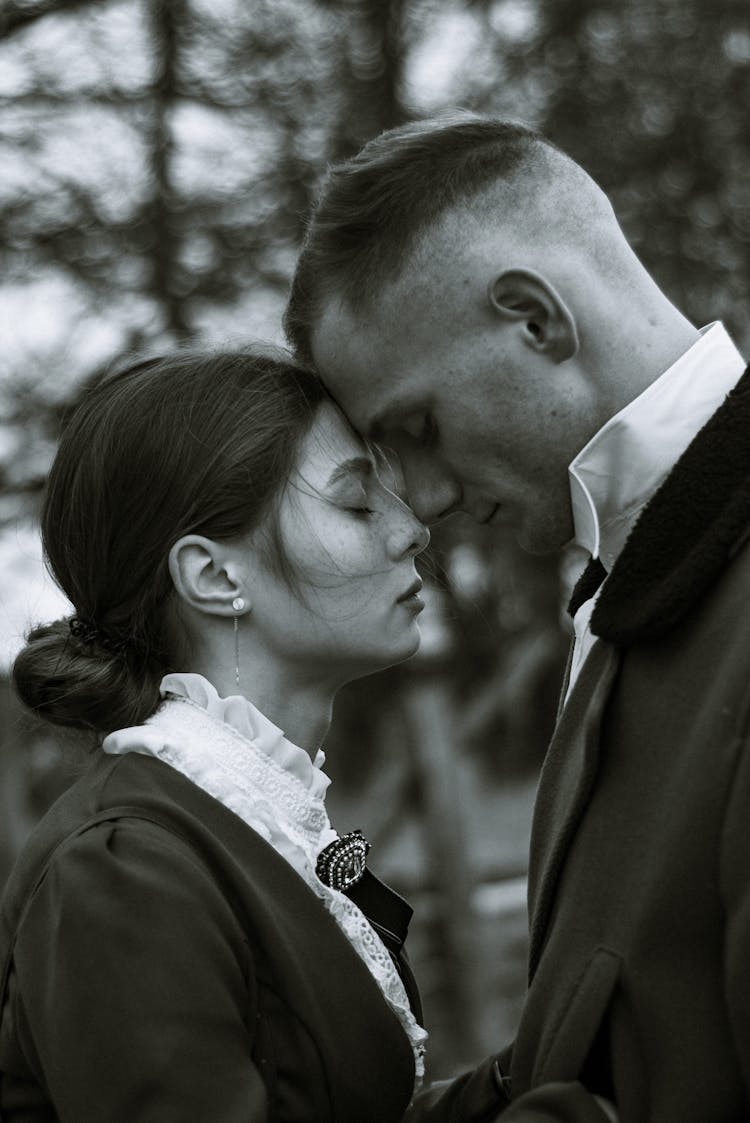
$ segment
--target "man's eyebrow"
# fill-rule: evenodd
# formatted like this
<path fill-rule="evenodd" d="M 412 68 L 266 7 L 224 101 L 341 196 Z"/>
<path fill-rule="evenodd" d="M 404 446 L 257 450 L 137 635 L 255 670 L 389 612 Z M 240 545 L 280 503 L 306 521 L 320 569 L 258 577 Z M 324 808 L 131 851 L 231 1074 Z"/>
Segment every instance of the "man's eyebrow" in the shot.
<path fill-rule="evenodd" d="M 360 477 L 368 478 L 374 473 L 374 464 L 372 459 L 368 457 L 362 456 L 350 458 L 340 463 L 333 471 L 327 481 L 326 487 L 331 487 L 342 479 L 348 476 L 355 475 Z"/>

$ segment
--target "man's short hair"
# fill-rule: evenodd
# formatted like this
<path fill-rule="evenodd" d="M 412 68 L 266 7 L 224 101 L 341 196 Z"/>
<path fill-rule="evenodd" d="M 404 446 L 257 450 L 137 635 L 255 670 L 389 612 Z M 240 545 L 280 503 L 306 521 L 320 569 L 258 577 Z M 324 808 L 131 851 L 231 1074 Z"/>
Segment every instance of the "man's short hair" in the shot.
<path fill-rule="evenodd" d="M 312 363 L 310 336 L 327 300 L 335 296 L 343 298 L 352 309 L 360 308 L 400 274 L 419 238 L 448 210 L 472 198 L 494 183 L 512 180 L 542 147 L 558 151 L 547 139 L 526 126 L 503 120 L 463 114 L 407 124 L 387 131 L 366 144 L 356 156 L 329 169 L 313 211 L 294 276 L 283 324 L 290 343 L 301 362 Z"/>

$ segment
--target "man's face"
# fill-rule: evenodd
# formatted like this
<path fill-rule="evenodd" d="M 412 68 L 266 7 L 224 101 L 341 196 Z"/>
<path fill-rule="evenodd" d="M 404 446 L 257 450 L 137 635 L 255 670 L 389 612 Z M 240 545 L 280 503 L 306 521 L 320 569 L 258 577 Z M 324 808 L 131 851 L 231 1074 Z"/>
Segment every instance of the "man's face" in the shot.
<path fill-rule="evenodd" d="M 521 324 L 500 322 L 481 293 L 456 280 L 452 294 L 440 286 L 395 286 L 364 313 L 355 313 L 337 300 L 329 303 L 312 338 L 314 360 L 327 387 L 359 432 L 396 451 L 404 474 L 408 500 L 419 518 L 431 524 L 456 511 L 463 511 L 482 524 L 511 524 L 521 545 L 532 552 L 550 552 L 563 546 L 573 535 L 567 466 L 585 442 L 577 410 L 575 378 L 547 357 L 528 347 Z"/>

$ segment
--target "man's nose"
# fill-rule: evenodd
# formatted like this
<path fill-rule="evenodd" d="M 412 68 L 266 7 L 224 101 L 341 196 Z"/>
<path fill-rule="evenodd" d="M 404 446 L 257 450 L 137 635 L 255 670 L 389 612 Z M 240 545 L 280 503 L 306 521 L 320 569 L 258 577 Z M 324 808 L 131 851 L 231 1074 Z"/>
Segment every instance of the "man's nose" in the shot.
<path fill-rule="evenodd" d="M 419 465 L 407 462 L 402 462 L 407 501 L 420 521 L 429 525 L 437 523 L 460 508 L 462 493 L 461 484 L 449 472 L 434 464 L 428 467 L 423 463 Z"/>

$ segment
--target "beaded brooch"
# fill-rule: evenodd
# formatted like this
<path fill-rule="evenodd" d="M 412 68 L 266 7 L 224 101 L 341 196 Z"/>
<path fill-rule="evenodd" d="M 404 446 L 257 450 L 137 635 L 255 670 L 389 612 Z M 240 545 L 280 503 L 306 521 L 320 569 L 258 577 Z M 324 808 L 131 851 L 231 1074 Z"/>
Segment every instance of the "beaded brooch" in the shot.
<path fill-rule="evenodd" d="M 330 888 L 344 892 L 360 881 L 366 870 L 366 857 L 371 847 L 361 830 L 354 830 L 328 844 L 319 854 L 316 864 L 316 873 L 319 879 Z"/>

